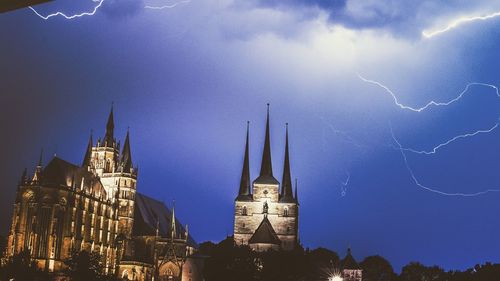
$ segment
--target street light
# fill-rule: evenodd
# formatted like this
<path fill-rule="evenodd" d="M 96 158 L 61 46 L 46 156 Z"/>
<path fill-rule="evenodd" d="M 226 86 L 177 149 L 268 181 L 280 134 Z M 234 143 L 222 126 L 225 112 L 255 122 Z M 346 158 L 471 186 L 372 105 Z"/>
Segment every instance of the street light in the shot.
<path fill-rule="evenodd" d="M 329 277 L 328 281 L 343 281 L 344 279 L 339 275 L 336 275 Z"/>

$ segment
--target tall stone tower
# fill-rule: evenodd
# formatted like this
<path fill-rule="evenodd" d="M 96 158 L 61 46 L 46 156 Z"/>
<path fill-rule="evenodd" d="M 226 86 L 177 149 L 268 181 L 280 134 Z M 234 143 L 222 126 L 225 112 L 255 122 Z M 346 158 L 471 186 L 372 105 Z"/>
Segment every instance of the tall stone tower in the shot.
<path fill-rule="evenodd" d="M 134 217 L 134 205 L 136 192 L 137 172 L 137 168 L 133 168 L 130 145 L 129 130 L 127 133 L 121 154 L 120 153 L 120 143 L 115 140 L 114 133 L 114 122 L 113 107 L 112 107 L 107 121 L 105 134 L 103 139 L 98 139 L 97 143 L 94 147 L 91 135 L 84 159 L 83 164 L 90 171 L 96 174 L 100 179 L 108 195 L 108 199 L 118 204 L 118 216 L 119 220 L 118 227 L 118 232 L 129 238 L 132 232 Z"/>
<path fill-rule="evenodd" d="M 264 147 L 261 164 L 260 175 L 253 181 L 253 187 L 250 186 L 249 157 L 249 127 L 247 123 L 247 133 L 243 167 L 239 191 L 235 201 L 234 240 L 237 245 L 249 245 L 253 250 L 262 251 L 270 249 L 276 249 L 293 250 L 298 244 L 298 208 L 297 189 L 294 197 L 292 190 L 289 155 L 288 134 L 288 124 L 286 128 L 286 138 L 283 177 L 280 190 L 280 183 L 273 177 L 270 139 L 269 108 L 268 104 Z"/>

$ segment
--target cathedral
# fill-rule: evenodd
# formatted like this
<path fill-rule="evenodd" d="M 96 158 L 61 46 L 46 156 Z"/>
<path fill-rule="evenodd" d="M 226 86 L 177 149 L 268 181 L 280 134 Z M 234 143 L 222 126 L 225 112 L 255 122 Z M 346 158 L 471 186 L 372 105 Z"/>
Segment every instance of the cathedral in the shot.
<path fill-rule="evenodd" d="M 298 226 L 299 206 L 297 192 L 297 186 L 293 195 L 290 168 L 288 134 L 288 123 L 286 127 L 284 165 L 281 185 L 273 175 L 270 138 L 269 109 L 268 103 L 264 145 L 260 173 L 254 181 L 250 184 L 249 153 L 249 126 L 247 122 L 246 141 L 243 166 L 239 191 L 235 200 L 234 223 L 234 240 L 237 245 L 247 245 L 255 251 L 265 251 L 271 249 L 293 250 L 299 245 L 298 234 Z"/>
<path fill-rule="evenodd" d="M 202 280 L 202 270 L 203 260 L 197 253 L 198 245 L 189 234 L 187 225 L 183 225 L 176 219 L 174 207 L 170 209 L 161 202 L 138 192 L 137 186 L 138 168 L 133 166 L 129 134 L 128 130 L 122 147 L 114 136 L 114 117 L 112 108 L 108 118 L 104 137 L 98 139 L 95 145 L 92 133 L 81 165 L 76 165 L 55 156 L 45 167 L 41 156 L 32 176 L 28 177 L 26 169 L 18 183 L 6 253 L 10 256 L 27 250 L 40 268 L 50 272 L 62 272 L 65 268 L 65 261 L 75 252 L 81 251 L 98 252 L 102 258 L 105 273 L 112 274 L 125 280 L 134 280 L 147 281 L 151 280 L 186 281 Z"/>

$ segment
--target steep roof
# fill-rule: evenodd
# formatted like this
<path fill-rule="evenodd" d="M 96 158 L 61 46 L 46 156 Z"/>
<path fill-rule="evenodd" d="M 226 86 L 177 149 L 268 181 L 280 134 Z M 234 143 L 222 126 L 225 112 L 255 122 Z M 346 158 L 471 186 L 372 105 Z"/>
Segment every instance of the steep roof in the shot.
<path fill-rule="evenodd" d="M 278 245 L 282 244 L 271 224 L 266 215 L 255 232 L 252 236 L 249 241 L 249 244 L 272 244 Z"/>
<path fill-rule="evenodd" d="M 132 233 L 133 236 L 156 236 L 157 218 L 159 219 L 159 235 L 164 238 L 169 238 L 171 235 L 171 225 L 172 211 L 163 203 L 159 201 L 140 193 L 136 193 L 134 213 L 134 223 Z M 176 221 L 176 237 L 185 238 L 185 228 L 177 218 Z M 197 249 L 198 245 L 190 234 L 188 240 L 188 245 Z"/>
<path fill-rule="evenodd" d="M 351 253 L 351 249 L 349 248 L 348 248 L 346 256 L 342 261 L 341 259 L 341 268 L 344 269 L 349 269 L 354 270 L 361 269 L 361 268 L 354 258 Z"/>
<path fill-rule="evenodd" d="M 83 185 L 84 189 L 92 191 L 96 194 L 102 194 L 106 199 L 106 191 L 99 179 L 99 178 L 85 168 L 75 165 L 55 156 L 42 171 L 41 181 L 41 185 L 71 186 L 80 188 L 83 178 Z"/>

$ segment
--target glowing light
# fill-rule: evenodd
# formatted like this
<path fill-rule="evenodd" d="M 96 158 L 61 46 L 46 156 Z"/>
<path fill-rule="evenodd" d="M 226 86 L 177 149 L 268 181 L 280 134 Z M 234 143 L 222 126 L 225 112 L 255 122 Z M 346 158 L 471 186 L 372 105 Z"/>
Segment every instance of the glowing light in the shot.
<path fill-rule="evenodd" d="M 328 281 L 343 281 L 344 279 L 339 275 L 336 275 L 329 277 Z"/>
<path fill-rule="evenodd" d="M 166 9 L 170 9 L 174 8 L 179 5 L 185 3 L 189 3 L 192 1 L 190 0 L 183 0 L 169 5 L 157 6 L 153 6 L 147 5 L 143 8 L 148 9 L 161 10 Z"/>
<path fill-rule="evenodd" d="M 422 36 L 426 38 L 430 38 L 441 34 L 451 30 L 463 24 L 464 24 L 476 21 L 482 21 L 494 18 L 500 16 L 500 12 L 496 12 L 494 13 L 482 16 L 476 16 L 462 17 L 455 19 L 450 22 L 444 27 L 439 29 L 433 30 L 426 30 L 422 31 Z"/>
<path fill-rule="evenodd" d="M 93 8 L 92 12 L 84 12 L 79 14 L 71 15 L 69 16 L 61 12 L 58 12 L 50 14 L 46 16 L 42 15 L 31 6 L 29 6 L 29 10 L 30 8 L 36 15 L 45 20 L 47 20 L 53 17 L 60 16 L 66 19 L 70 20 L 86 16 L 93 16 L 102 5 L 104 1 L 105 0 L 94 0 L 92 1 L 98 4 Z"/>
<path fill-rule="evenodd" d="M 449 140 L 434 147 L 432 150 L 428 151 L 423 150 L 421 151 L 416 150 L 409 148 L 400 148 L 405 151 L 414 152 L 412 153 L 431 155 L 429 154 L 434 154 L 438 151 L 437 150 L 457 140 L 475 136 L 479 134 L 488 133 L 489 133 L 496 129 L 499 125 L 497 122 L 494 126 L 489 129 L 485 130 L 479 130 L 472 133 L 469 133 L 456 136 Z"/>
<path fill-rule="evenodd" d="M 473 86 L 482 86 L 491 88 L 495 90 L 497 97 L 500 97 L 500 93 L 498 88 L 494 85 L 485 83 L 474 82 L 467 84 L 463 91 L 456 97 L 448 101 L 444 102 L 440 102 L 432 101 L 428 102 L 425 106 L 421 107 L 413 107 L 406 105 L 402 104 L 398 99 L 396 95 L 386 86 L 379 82 L 365 78 L 358 73 L 358 77 L 363 81 L 367 83 L 373 84 L 378 86 L 385 90 L 392 97 L 395 104 L 402 109 L 409 110 L 415 112 L 421 112 L 427 109 L 432 106 L 447 106 L 460 100 L 469 90 Z"/>
<path fill-rule="evenodd" d="M 473 197 L 483 195 L 489 193 L 496 192 L 500 192 L 500 189 L 488 189 L 483 191 L 472 193 L 450 193 L 441 191 L 437 189 L 426 186 L 419 181 L 410 166 L 406 155 L 402 146 L 398 140 L 397 141 L 391 126 L 391 134 L 394 141 L 397 145 L 400 152 L 403 158 L 406 168 L 410 175 L 413 181 L 416 185 L 424 190 L 432 192 L 440 195 L 447 196 L 469 197 Z"/>

